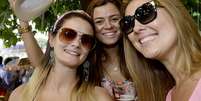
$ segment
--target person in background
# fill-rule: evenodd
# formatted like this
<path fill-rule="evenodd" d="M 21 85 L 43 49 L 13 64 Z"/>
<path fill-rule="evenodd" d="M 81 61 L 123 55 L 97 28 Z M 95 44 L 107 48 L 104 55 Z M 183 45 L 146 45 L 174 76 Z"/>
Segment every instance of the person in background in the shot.
<path fill-rule="evenodd" d="M 6 78 L 5 76 L 5 80 L 7 84 L 8 85 L 7 90 L 10 92 L 20 85 L 21 84 L 23 83 L 20 81 L 19 75 L 20 77 L 19 71 L 7 71 L 6 70 L 5 68 L 6 68 L 5 66 L 4 70 L 5 71 L 6 71 Z M 7 57 L 4 61 L 4 66 L 14 64 L 18 63 L 16 62 L 19 61 L 19 57 Z"/>
<path fill-rule="evenodd" d="M 93 58 L 97 61 L 96 67 L 97 66 L 102 69 L 103 74 L 102 72 L 101 86 L 105 88 L 109 91 L 110 95 L 114 97 L 117 100 L 129 99 L 133 100 L 137 100 L 137 94 L 135 90 L 135 87 L 127 69 L 125 61 L 123 46 L 122 34 L 120 30 L 120 27 L 119 22 L 122 16 L 121 11 L 121 4 L 120 0 L 93 0 L 89 3 L 87 11 L 92 17 L 93 18 L 96 29 L 95 38 L 96 36 L 97 42 L 94 53 L 93 52 L 94 56 Z"/>
<path fill-rule="evenodd" d="M 180 0 L 131 0 L 127 7 L 126 6 L 125 17 L 121 21 L 122 30 L 126 33 L 125 36 L 126 41 L 125 44 L 133 44 L 125 46 L 125 50 L 132 49 L 137 52 L 147 58 L 159 61 L 164 64 L 166 68 L 172 76 L 174 78 L 175 84 L 168 93 L 166 97 L 166 101 L 200 101 L 201 91 L 201 36 L 199 33 L 198 27 Z M 166 82 L 166 79 L 162 80 Z"/>
<path fill-rule="evenodd" d="M 4 65 L 2 64 L 3 60 L 3 58 L 4 57 L 0 56 L 0 101 L 3 101 L 5 98 L 7 92 L 6 87 L 7 89 L 7 85 L 4 79 L 6 73 L 3 68 L 4 68 Z"/>

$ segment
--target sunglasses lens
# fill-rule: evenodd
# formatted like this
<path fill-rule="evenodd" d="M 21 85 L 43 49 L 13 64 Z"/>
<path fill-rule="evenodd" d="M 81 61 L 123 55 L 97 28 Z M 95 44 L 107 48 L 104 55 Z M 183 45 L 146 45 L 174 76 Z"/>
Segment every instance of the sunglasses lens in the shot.
<path fill-rule="evenodd" d="M 156 18 L 157 14 L 156 8 L 155 8 L 154 4 L 151 3 L 153 2 L 149 2 L 145 4 L 140 7 L 136 10 L 135 16 L 138 21 L 143 24 L 147 24 L 151 22 Z"/>
<path fill-rule="evenodd" d="M 68 43 L 76 38 L 77 34 L 78 33 L 74 31 L 74 30 L 66 28 L 63 28 L 59 36 L 60 40 L 65 43 Z"/>
<path fill-rule="evenodd" d="M 95 41 L 93 37 L 94 36 L 86 35 L 82 35 L 81 40 L 82 45 L 85 47 L 89 49 L 92 49 L 95 43 Z"/>
<path fill-rule="evenodd" d="M 131 33 L 133 30 L 134 25 L 135 25 L 134 21 L 134 17 L 132 16 L 127 16 L 123 17 L 120 21 L 120 26 L 122 31 L 127 34 Z"/>
<path fill-rule="evenodd" d="M 63 28 L 59 36 L 59 39 L 64 43 L 69 43 L 74 40 L 77 36 L 78 33 L 74 30 L 72 29 L 67 28 Z M 95 44 L 95 40 L 94 37 L 86 34 L 83 34 L 81 37 L 81 44 L 85 47 L 89 49 L 93 48 L 94 44 Z"/>

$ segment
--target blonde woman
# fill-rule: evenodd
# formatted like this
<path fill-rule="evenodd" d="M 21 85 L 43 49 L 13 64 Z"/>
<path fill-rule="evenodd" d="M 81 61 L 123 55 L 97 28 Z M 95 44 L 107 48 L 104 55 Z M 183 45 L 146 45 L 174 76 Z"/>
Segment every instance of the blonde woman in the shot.
<path fill-rule="evenodd" d="M 199 33 L 198 27 L 195 23 L 190 15 L 186 9 L 179 0 L 131 0 L 127 7 L 126 6 L 125 17 L 121 21 L 122 30 L 126 33 L 125 35 L 127 47 L 125 47 L 126 50 L 133 47 L 132 46 L 128 47 L 129 40 L 135 48 L 145 57 L 151 59 L 157 60 L 164 64 L 166 68 L 170 73 L 174 79 L 175 83 L 174 87 L 167 93 L 166 101 L 200 101 L 201 91 L 201 37 Z M 163 80 L 166 81 L 166 79 Z"/>
<path fill-rule="evenodd" d="M 55 23 L 51 34 L 49 34 L 49 38 L 45 55 L 41 63 L 37 64 L 38 68 L 36 68 L 32 76 L 28 82 L 20 86 L 12 92 L 11 97 L 10 95 L 9 101 L 112 101 L 108 93 L 102 88 L 96 86 L 96 82 L 89 77 L 88 81 L 85 81 L 83 64 L 88 55 L 93 47 L 95 41 L 93 36 L 95 31 L 92 19 L 91 19 L 84 11 L 70 11 L 65 13 L 60 17 L 59 17 Z M 27 22 L 21 21 L 20 26 L 20 32 L 24 41 L 28 35 L 32 40 L 36 41 L 31 33 L 30 27 Z M 90 69 L 95 73 L 97 69 L 94 67 Z M 93 75 L 93 77 L 96 78 L 96 75 Z"/>

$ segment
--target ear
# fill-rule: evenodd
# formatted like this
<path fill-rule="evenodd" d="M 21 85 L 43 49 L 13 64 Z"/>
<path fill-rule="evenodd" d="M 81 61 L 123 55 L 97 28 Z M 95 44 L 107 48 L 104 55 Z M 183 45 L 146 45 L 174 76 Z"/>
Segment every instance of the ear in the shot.
<path fill-rule="evenodd" d="M 54 37 L 52 36 L 52 32 L 49 32 L 48 35 L 48 41 L 50 45 L 50 47 L 54 47 Z"/>

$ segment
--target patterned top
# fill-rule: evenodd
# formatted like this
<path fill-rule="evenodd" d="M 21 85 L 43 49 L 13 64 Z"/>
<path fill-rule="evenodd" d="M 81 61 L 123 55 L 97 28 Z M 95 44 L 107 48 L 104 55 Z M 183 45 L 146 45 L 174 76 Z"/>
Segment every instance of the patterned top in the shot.
<path fill-rule="evenodd" d="M 117 100 L 128 101 L 137 101 L 137 94 L 133 84 L 134 83 L 128 80 L 122 81 L 116 81 L 116 82 L 112 80 L 106 79 L 108 78 L 103 78 L 101 82 L 101 86 L 105 88 L 109 91 L 109 94 Z"/>

